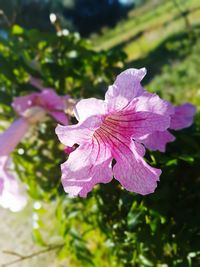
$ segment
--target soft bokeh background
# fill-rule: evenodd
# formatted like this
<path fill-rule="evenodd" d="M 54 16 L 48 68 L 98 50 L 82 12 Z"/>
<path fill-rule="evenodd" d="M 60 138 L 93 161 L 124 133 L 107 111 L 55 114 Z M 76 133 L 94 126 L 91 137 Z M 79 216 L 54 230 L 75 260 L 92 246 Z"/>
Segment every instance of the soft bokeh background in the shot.
<path fill-rule="evenodd" d="M 69 200 L 65 195 L 59 183 L 60 174 L 59 165 L 65 158 L 58 146 L 58 142 L 53 132 L 47 130 L 55 128 L 56 122 L 49 121 L 38 126 L 38 132 L 31 137 L 31 142 L 25 141 L 21 144 L 13 155 L 20 179 L 27 184 L 29 193 L 32 198 L 27 206 L 22 212 L 15 214 L 0 208 L 0 251 L 0 264 L 15 260 L 15 256 L 2 253 L 6 250 L 18 252 L 27 255 L 39 250 L 46 244 L 58 243 L 64 240 L 67 244 L 61 252 L 52 251 L 13 265 L 17 267 L 90 266 L 108 266 L 169 267 L 174 266 L 187 267 L 200 266 L 199 202 L 200 144 L 199 120 L 197 115 L 195 126 L 176 135 L 178 140 L 169 146 L 166 154 L 156 153 L 147 155 L 148 161 L 162 168 L 164 173 L 158 189 L 154 195 L 144 198 L 129 194 L 120 189 L 115 183 L 95 189 L 87 200 Z M 1 124 L 2 132 L 6 124 L 15 116 L 10 106 L 13 97 L 30 92 L 34 89 L 26 83 L 30 74 L 42 79 L 44 85 L 55 88 L 60 94 L 70 94 L 75 98 L 95 96 L 102 97 L 108 84 L 113 82 L 115 75 L 127 67 L 147 67 L 148 73 L 143 84 L 148 89 L 177 104 L 190 101 L 199 108 L 200 102 L 200 2 L 196 0 L 104 0 L 100 1 L 90 0 L 59 0 L 55 1 L 41 0 L 0 0 L 0 89 Z M 61 260 L 55 259 L 58 253 Z M 22 172 L 19 166 L 26 170 Z M 48 149 L 44 146 L 47 141 Z M 38 143 L 39 139 L 45 142 Z M 55 192 L 55 186 L 59 193 Z"/>

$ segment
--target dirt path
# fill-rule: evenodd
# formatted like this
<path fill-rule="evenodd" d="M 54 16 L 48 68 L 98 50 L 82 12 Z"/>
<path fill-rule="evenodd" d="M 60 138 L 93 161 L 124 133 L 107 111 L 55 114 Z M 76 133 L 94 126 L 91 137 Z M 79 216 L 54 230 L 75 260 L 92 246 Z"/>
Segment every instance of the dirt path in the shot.
<path fill-rule="evenodd" d="M 16 256 L 9 255 L 2 252 L 6 250 L 10 251 L 17 252 L 23 255 L 28 255 L 41 249 L 35 245 L 32 239 L 31 230 L 32 226 L 31 225 L 31 207 L 27 207 L 25 210 L 19 213 L 13 213 L 7 210 L 0 208 L 0 219 L 1 217 L 0 224 L 0 267 L 4 264 L 11 261 L 16 260 Z M 38 256 L 28 260 L 18 263 L 11 265 L 11 267 L 67 267 L 66 263 L 61 263 L 56 261 L 54 252 L 50 252 L 50 253 Z"/>

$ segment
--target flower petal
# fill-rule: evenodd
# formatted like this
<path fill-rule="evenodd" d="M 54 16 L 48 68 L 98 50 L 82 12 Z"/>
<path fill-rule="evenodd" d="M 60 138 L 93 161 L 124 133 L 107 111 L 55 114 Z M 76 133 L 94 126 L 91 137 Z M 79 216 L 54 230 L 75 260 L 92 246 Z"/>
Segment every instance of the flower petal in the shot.
<path fill-rule="evenodd" d="M 12 123 L 10 127 L 3 133 L 0 136 L 0 156 L 8 155 L 8 154 L 12 152 L 27 132 L 29 126 L 27 121 L 23 118 L 20 118 Z"/>
<path fill-rule="evenodd" d="M 20 184 L 14 176 L 15 175 L 6 169 L 10 169 L 11 162 L 10 162 L 8 157 L 6 156 L 2 156 L 4 157 L 0 157 L 0 181 L 3 181 L 2 186 L 0 194 L 0 205 L 4 208 L 9 208 L 12 212 L 17 212 L 24 208 L 27 202 L 27 199 L 23 191 L 23 188 L 20 188 Z"/>
<path fill-rule="evenodd" d="M 29 95 L 25 96 L 18 97 L 13 101 L 12 106 L 17 113 L 22 116 L 23 116 L 24 112 L 34 106 L 38 106 L 43 108 L 50 112 L 53 111 L 63 111 L 65 107 L 65 96 L 63 97 L 59 96 L 53 89 L 46 89 L 39 93 L 33 93 Z"/>
<path fill-rule="evenodd" d="M 109 148 L 113 157 L 117 161 L 113 168 L 114 177 L 128 190 L 134 192 L 139 193 L 144 195 L 153 192 L 156 187 L 156 183 L 159 179 L 160 173 L 161 175 L 161 170 L 156 169 L 149 166 L 143 159 L 144 153 L 145 151 L 143 146 L 133 141 L 127 139 L 123 139 L 123 136 L 118 136 L 112 134 L 108 136 L 106 132 L 101 129 L 95 132 L 95 136 L 99 136 L 101 138 L 101 142 L 105 143 Z"/>
<path fill-rule="evenodd" d="M 82 145 L 75 150 L 75 151 L 70 154 L 68 159 L 65 163 L 61 165 L 62 173 L 62 181 L 65 192 L 69 193 L 70 196 L 74 196 L 79 195 L 82 197 L 86 197 L 87 193 L 91 191 L 95 184 L 100 183 L 109 183 L 112 179 L 112 174 L 111 163 L 112 159 L 111 154 L 108 148 L 102 144 L 96 143 L 92 142 L 94 143 Z"/>
<path fill-rule="evenodd" d="M 174 108 L 169 102 L 162 100 L 155 94 L 147 93 L 143 93 L 141 96 L 137 97 L 130 102 L 127 106 L 118 111 L 113 112 L 112 114 L 106 117 L 104 123 L 108 128 L 114 132 L 119 133 L 125 136 L 131 136 L 135 139 L 139 138 L 147 134 L 153 133 L 155 131 L 163 131 L 170 127 L 171 116 L 174 112 Z"/>
<path fill-rule="evenodd" d="M 123 187 L 129 191 L 137 193 L 144 195 L 152 193 L 155 189 L 157 185 L 157 182 L 161 173 L 161 170 L 152 167 L 150 167 L 131 145 L 129 149 L 125 146 L 121 146 L 114 149 L 114 156 L 116 163 L 113 168 L 114 177 L 120 182 Z"/>
<path fill-rule="evenodd" d="M 174 114 L 174 108 L 171 103 L 160 98 L 157 94 L 153 94 L 148 92 L 145 92 L 134 100 L 136 104 L 135 105 L 135 110 L 136 112 L 145 111 L 154 113 L 167 116 L 172 116 L 170 115 Z M 128 107 L 125 109 L 129 109 L 129 105 Z"/>
<path fill-rule="evenodd" d="M 146 148 L 153 151 L 158 150 L 162 152 L 165 152 L 167 143 L 173 142 L 175 139 L 175 138 L 169 131 L 165 131 L 161 132 L 162 131 L 157 131 L 155 132 L 141 138 L 140 137 L 140 141 L 144 144 Z"/>
<path fill-rule="evenodd" d="M 105 101 L 93 98 L 88 98 L 90 99 L 85 99 L 81 100 L 75 105 L 74 110 L 75 117 L 76 117 L 78 121 L 82 121 L 86 119 L 91 116 L 98 115 L 104 115 L 106 112 L 106 105 Z"/>
<path fill-rule="evenodd" d="M 91 141 L 94 131 L 101 125 L 102 121 L 101 117 L 93 116 L 83 122 L 81 122 L 75 125 L 64 126 L 60 125 L 57 126 L 55 131 L 61 143 L 62 143 L 66 146 L 71 146 L 71 147 L 75 144 L 87 143 Z"/>
<path fill-rule="evenodd" d="M 37 98 L 35 104 L 47 109 L 47 110 L 51 111 L 52 110 L 63 110 L 64 108 L 64 102 L 62 98 L 58 95 L 57 94 L 53 89 L 46 89 L 39 93 L 37 94 Z"/>
<path fill-rule="evenodd" d="M 131 68 L 133 69 L 128 69 L 117 76 L 117 78 L 113 85 L 109 87 L 108 91 L 106 92 L 105 99 L 108 104 L 109 111 L 119 110 L 126 106 L 129 102 L 133 100 L 133 98 L 142 94 L 144 90 L 140 83 L 143 78 L 146 74 L 146 70 L 145 68 L 139 69 L 135 69 Z"/>
<path fill-rule="evenodd" d="M 14 212 L 17 212 L 23 209 L 27 203 L 27 199 L 24 194 L 20 193 L 20 190 L 19 185 L 15 179 L 10 180 L 6 179 L 5 181 L 4 179 L 4 188 L 2 193 L 0 196 L 0 204 L 3 208 L 7 208 Z"/>
<path fill-rule="evenodd" d="M 63 124 L 64 125 L 68 125 L 69 121 L 68 118 L 64 112 L 60 111 L 52 111 L 47 113 L 52 116 L 56 121 Z"/>
<path fill-rule="evenodd" d="M 18 97 L 13 101 L 12 106 L 15 111 L 18 115 L 23 116 L 24 112 L 28 109 L 30 109 L 34 104 L 36 96 L 37 98 L 37 93 L 32 93 L 32 94 L 25 96 Z"/>
<path fill-rule="evenodd" d="M 4 181 L 1 177 L 1 173 L 0 176 L 0 196 L 3 190 L 4 185 Z"/>
<path fill-rule="evenodd" d="M 186 128 L 192 125 L 193 121 L 193 118 L 196 112 L 196 108 L 191 104 L 190 103 L 186 103 L 180 106 L 175 107 L 175 112 L 173 116 L 172 114 L 170 128 L 175 130 L 179 130 L 183 128 Z"/>
<path fill-rule="evenodd" d="M 107 131 L 126 137 L 131 137 L 137 140 L 140 137 L 158 130 L 164 131 L 165 130 L 169 127 L 170 123 L 170 116 L 166 116 L 149 112 L 135 112 L 134 108 L 133 106 L 133 110 L 126 110 L 115 113 L 114 113 L 110 116 L 109 116 L 105 119 L 102 127 L 107 128 Z"/>

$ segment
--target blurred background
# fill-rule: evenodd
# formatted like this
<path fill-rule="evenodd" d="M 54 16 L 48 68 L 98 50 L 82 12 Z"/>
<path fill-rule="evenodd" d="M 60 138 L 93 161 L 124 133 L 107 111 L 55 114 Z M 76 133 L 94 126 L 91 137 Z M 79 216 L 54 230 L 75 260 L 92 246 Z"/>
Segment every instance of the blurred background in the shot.
<path fill-rule="evenodd" d="M 61 94 L 71 94 L 74 98 L 102 96 L 108 85 L 121 70 L 130 67 L 138 68 L 146 66 L 148 73 L 143 83 L 148 90 L 155 92 L 176 104 L 190 102 L 199 107 L 200 103 L 200 0 L 38 0 L 0 0 L 0 101 L 2 113 L 0 117 L 3 121 L 12 121 L 14 114 L 10 106 L 13 97 L 24 94 L 33 90 L 27 83 L 30 74 L 42 80 L 44 85 L 51 87 Z M 77 202 L 60 204 L 60 199 L 52 203 L 48 203 L 55 197 L 54 186 L 58 184 L 60 172 L 59 168 L 60 152 L 56 150 L 56 162 L 42 154 L 38 157 L 40 163 L 36 163 L 34 146 L 39 147 L 38 151 L 44 147 L 35 141 L 30 145 L 25 142 L 18 147 L 31 152 L 20 159 L 21 153 L 18 149 L 13 156 L 16 166 L 27 166 L 23 174 L 18 167 L 18 173 L 22 181 L 28 184 L 29 192 L 32 199 L 26 208 L 18 214 L 0 208 L 0 251 L 0 265 L 17 258 L 1 251 L 8 250 L 28 254 L 38 250 L 34 242 L 44 246 L 42 239 L 51 240 L 52 236 L 58 239 L 64 236 L 61 222 L 68 220 L 70 213 L 69 227 L 77 225 L 77 220 L 87 220 L 78 214 L 74 223 L 77 203 L 79 211 L 92 212 L 93 227 L 100 227 L 105 236 L 101 236 L 99 232 L 94 232 L 98 241 L 95 245 L 90 241 L 89 245 L 97 251 L 93 264 L 86 257 L 92 258 L 88 251 L 88 245 L 84 246 L 75 232 L 70 235 L 81 243 L 73 243 L 73 253 L 84 261 L 78 263 L 73 259 L 65 259 L 67 247 L 60 255 L 61 261 L 56 260 L 57 251 L 51 251 L 12 265 L 16 267 L 106 266 L 170 267 L 174 266 L 187 267 L 200 266 L 199 199 L 199 167 L 200 160 L 199 151 L 200 145 L 199 118 L 194 128 L 177 135 L 180 139 L 176 144 L 170 145 L 166 155 L 162 157 L 156 153 L 149 157 L 150 162 L 157 162 L 164 170 L 165 174 L 162 178 L 167 180 L 156 195 L 143 199 L 118 191 L 116 198 L 111 199 L 106 195 L 104 187 L 98 189 L 88 201 L 84 200 L 82 206 Z M 46 134 L 45 127 L 39 130 L 40 140 L 48 140 L 50 149 L 55 149 L 57 141 L 51 143 L 52 136 Z M 100 219 L 95 219 L 96 202 L 100 212 L 107 214 Z M 33 175 L 39 172 L 39 177 L 48 176 L 52 183 L 43 179 L 41 183 Z M 71 208 L 65 218 L 61 218 L 67 206 Z M 42 237 L 40 230 L 45 232 L 45 228 L 49 234 Z M 48 169 L 43 169 L 42 162 L 48 163 Z M 57 173 L 57 183 L 53 179 L 53 173 Z M 38 182 L 37 194 L 35 184 L 29 181 Z M 106 209 L 101 203 L 110 203 Z M 54 222 L 55 210 L 58 221 Z M 122 232 L 128 233 L 125 238 Z M 55 228 L 60 230 L 55 234 Z M 102 242 L 106 247 L 101 248 Z M 61 194 L 61 199 L 66 196 Z M 52 167 L 56 163 L 58 167 Z M 105 220 L 110 221 L 106 225 Z M 33 169 L 31 164 L 35 164 Z"/>

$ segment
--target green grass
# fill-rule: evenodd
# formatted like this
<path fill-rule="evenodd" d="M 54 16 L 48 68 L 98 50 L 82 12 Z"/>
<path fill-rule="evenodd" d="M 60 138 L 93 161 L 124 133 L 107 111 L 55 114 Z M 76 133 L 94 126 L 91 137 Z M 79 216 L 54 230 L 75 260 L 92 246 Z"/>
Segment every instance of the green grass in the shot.
<path fill-rule="evenodd" d="M 188 101 L 198 106 L 200 105 L 200 92 L 199 94 L 200 82 L 199 70 L 200 62 L 199 58 L 200 50 L 200 39 L 198 35 L 200 31 L 200 4 L 198 0 L 182 1 L 184 0 L 177 0 L 183 11 L 190 10 L 188 18 L 191 25 L 192 31 L 188 31 L 185 21 L 175 6 L 172 0 L 158 2 L 155 6 L 152 1 L 148 1 L 146 5 L 130 11 L 128 18 L 119 24 L 113 29 L 108 30 L 101 36 L 91 39 L 97 51 L 101 49 L 120 48 L 128 54 L 127 67 L 146 67 L 148 71 L 144 81 L 145 86 L 150 90 L 158 93 L 167 99 L 177 104 Z M 192 37 L 190 33 L 194 34 Z"/>
<path fill-rule="evenodd" d="M 129 61 L 143 57 L 147 55 L 151 51 L 157 47 L 162 41 L 172 34 L 177 33 L 184 30 L 186 26 L 184 21 L 182 17 L 177 17 L 179 16 L 179 12 L 171 0 L 166 1 L 161 1 L 156 6 L 152 4 L 152 1 L 140 8 L 133 10 L 129 13 L 129 17 L 125 20 L 121 22 L 113 29 L 108 30 L 101 36 L 92 39 L 94 46 L 97 50 L 108 49 L 114 47 L 121 47 L 127 53 Z M 182 10 L 190 10 L 195 8 L 200 7 L 199 0 L 182 1 L 184 0 L 177 0 L 181 5 Z M 193 25 L 200 23 L 200 9 L 190 13 L 189 18 L 190 23 Z"/>

